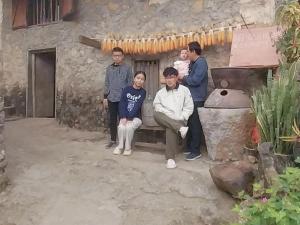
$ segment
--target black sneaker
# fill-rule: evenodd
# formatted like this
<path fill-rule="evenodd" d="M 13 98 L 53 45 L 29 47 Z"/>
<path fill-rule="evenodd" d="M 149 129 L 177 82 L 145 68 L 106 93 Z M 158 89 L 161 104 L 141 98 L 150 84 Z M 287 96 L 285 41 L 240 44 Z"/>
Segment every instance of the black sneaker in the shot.
<path fill-rule="evenodd" d="M 116 141 L 111 141 L 107 144 L 106 144 L 105 148 L 107 149 L 112 147 L 116 145 Z"/>
<path fill-rule="evenodd" d="M 185 160 L 190 161 L 195 160 L 201 157 L 201 154 L 199 154 L 191 153 L 187 155 L 185 159 Z"/>

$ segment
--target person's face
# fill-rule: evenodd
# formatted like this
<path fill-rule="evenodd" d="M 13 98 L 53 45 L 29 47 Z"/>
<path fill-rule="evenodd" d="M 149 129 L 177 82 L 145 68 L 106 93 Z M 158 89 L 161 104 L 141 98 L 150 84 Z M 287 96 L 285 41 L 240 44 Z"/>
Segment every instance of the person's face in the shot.
<path fill-rule="evenodd" d="M 123 52 L 113 52 L 112 54 L 112 58 L 114 62 L 114 63 L 119 64 L 123 61 L 124 57 L 125 56 L 121 53 Z"/>
<path fill-rule="evenodd" d="M 180 58 L 183 60 L 187 60 L 188 58 L 188 51 L 186 50 L 181 50 L 180 54 Z"/>
<path fill-rule="evenodd" d="M 197 55 L 196 55 L 195 51 L 190 51 L 189 47 L 187 51 L 188 58 L 192 61 L 194 61 L 195 60 Z"/>
<path fill-rule="evenodd" d="M 134 85 L 138 88 L 142 88 L 144 84 L 145 80 L 145 78 L 143 74 L 137 74 L 134 78 Z"/>
<path fill-rule="evenodd" d="M 165 77 L 166 85 L 170 88 L 175 88 L 176 84 L 178 80 L 178 76 L 174 75 L 169 76 Z"/>

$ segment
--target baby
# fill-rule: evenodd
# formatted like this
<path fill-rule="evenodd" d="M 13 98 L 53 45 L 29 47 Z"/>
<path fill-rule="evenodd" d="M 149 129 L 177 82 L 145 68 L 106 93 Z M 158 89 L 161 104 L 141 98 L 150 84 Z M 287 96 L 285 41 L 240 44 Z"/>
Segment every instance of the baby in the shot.
<path fill-rule="evenodd" d="M 174 62 L 174 68 L 177 69 L 178 73 L 178 78 L 181 79 L 185 76 L 188 75 L 189 66 L 190 62 L 190 60 L 188 60 L 188 54 L 187 49 L 182 49 L 179 56 L 180 60 Z"/>

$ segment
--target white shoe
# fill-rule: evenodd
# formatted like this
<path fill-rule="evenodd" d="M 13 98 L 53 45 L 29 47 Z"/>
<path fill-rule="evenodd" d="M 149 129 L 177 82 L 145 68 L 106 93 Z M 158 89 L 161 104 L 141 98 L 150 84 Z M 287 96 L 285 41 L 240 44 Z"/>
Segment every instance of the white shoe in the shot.
<path fill-rule="evenodd" d="M 131 149 L 127 149 L 129 150 L 124 150 L 123 154 L 124 156 L 128 156 L 131 155 L 132 151 Z"/>
<path fill-rule="evenodd" d="M 179 130 L 180 134 L 183 140 L 185 138 L 189 128 L 187 127 L 181 127 Z"/>
<path fill-rule="evenodd" d="M 167 161 L 166 168 L 171 169 L 176 168 L 176 164 L 174 160 L 172 159 L 168 159 Z"/>
<path fill-rule="evenodd" d="M 117 147 L 116 147 L 113 152 L 113 154 L 117 155 L 121 154 L 121 149 L 120 149 Z"/>

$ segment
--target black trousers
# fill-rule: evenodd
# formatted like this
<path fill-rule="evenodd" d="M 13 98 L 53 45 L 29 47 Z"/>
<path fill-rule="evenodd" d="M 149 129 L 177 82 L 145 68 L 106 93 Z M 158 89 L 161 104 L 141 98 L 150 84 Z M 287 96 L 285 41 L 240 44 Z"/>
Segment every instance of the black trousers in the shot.
<path fill-rule="evenodd" d="M 117 134 L 118 118 L 119 111 L 118 106 L 119 108 L 119 102 L 112 102 L 108 100 L 108 104 L 109 116 L 109 125 L 110 129 L 111 141 L 116 141 Z"/>
<path fill-rule="evenodd" d="M 197 108 L 199 107 L 203 107 L 204 105 L 204 101 L 195 101 L 194 104 L 194 110 L 191 116 L 189 117 L 188 122 L 187 124 L 189 128 L 186 139 L 187 151 L 188 151 L 194 154 L 200 154 L 200 146 L 202 137 L 204 136 L 201 123 L 200 122 L 199 116 Z"/>

